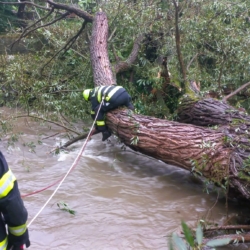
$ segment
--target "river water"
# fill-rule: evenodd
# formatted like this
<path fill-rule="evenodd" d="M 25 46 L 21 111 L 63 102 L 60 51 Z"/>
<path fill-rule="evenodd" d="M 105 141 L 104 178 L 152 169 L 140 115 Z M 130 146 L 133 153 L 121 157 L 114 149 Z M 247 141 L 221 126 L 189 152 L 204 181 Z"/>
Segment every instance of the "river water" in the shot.
<path fill-rule="evenodd" d="M 101 135 L 95 135 L 88 143 L 77 165 L 64 181 L 51 200 L 29 226 L 31 245 L 29 249 L 44 250 L 66 249 L 99 250 L 168 250 L 168 238 L 171 233 L 180 231 L 181 220 L 185 220 L 189 225 L 196 227 L 198 219 L 208 219 L 212 222 L 222 223 L 226 217 L 225 200 L 221 198 L 217 199 L 217 192 L 205 193 L 203 184 L 197 181 L 186 171 L 134 152 L 128 149 L 124 150 L 113 136 L 109 142 L 101 142 Z M 23 197 L 27 194 L 44 188 L 58 180 L 65 175 L 75 160 L 85 140 L 77 142 L 67 150 L 57 155 L 51 153 L 60 143 L 68 141 L 60 133 L 63 129 L 52 124 L 42 124 L 26 118 L 19 118 L 15 124 L 14 131 L 23 133 L 14 145 L 8 145 L 6 138 L 2 138 L 0 147 L 18 180 L 20 190 Z M 45 191 L 23 198 L 26 207 L 29 213 L 29 222 L 33 219 L 57 187 L 56 185 Z M 240 207 L 236 204 L 230 203 L 229 215 L 240 212 Z M 75 211 L 75 215 L 61 209 L 56 205 L 60 203 L 67 203 L 67 207 Z M 18 110 L 1 108 L 1 114 L 14 114 L 19 112 Z M 248 246 L 244 245 L 240 247 L 229 247 L 224 249 L 248 249 Z"/>

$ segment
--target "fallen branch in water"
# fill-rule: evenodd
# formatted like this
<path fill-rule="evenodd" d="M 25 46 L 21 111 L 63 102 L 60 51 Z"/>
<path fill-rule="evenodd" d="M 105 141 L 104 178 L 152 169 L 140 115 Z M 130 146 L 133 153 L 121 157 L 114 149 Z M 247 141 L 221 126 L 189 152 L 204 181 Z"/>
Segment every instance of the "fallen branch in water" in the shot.
<path fill-rule="evenodd" d="M 14 117 L 14 119 L 17 118 L 22 118 L 27 117 L 35 119 L 42 120 L 46 122 L 51 123 L 58 126 L 63 128 L 68 131 L 69 131 L 78 135 L 80 135 L 80 133 L 65 126 L 56 122 L 49 120 L 48 120 L 45 118 L 40 117 L 31 115 L 22 115 Z"/>
<path fill-rule="evenodd" d="M 210 241 L 213 240 L 226 239 L 224 238 L 231 239 L 229 243 L 229 244 L 242 243 L 249 243 L 250 241 L 250 233 L 244 233 L 242 234 L 234 234 L 217 236 L 216 237 L 204 239 L 203 242 L 205 244 Z"/>
<path fill-rule="evenodd" d="M 78 141 L 84 139 L 88 136 L 88 133 L 84 133 L 86 134 L 82 134 L 76 137 L 75 137 L 67 142 L 58 148 L 61 149 L 65 148 Z"/>
<path fill-rule="evenodd" d="M 222 226 L 214 227 L 204 228 L 204 232 L 212 231 L 227 230 L 242 230 L 240 229 L 246 230 L 250 230 L 250 225 L 224 225 L 226 226 Z"/>

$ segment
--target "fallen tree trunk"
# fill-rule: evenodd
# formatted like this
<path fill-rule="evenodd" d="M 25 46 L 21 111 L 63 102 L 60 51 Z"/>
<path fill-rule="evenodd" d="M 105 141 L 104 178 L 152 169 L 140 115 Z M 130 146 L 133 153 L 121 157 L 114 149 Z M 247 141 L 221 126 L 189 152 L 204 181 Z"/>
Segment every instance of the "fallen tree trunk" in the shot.
<path fill-rule="evenodd" d="M 238 123 L 238 122 L 250 124 L 250 117 L 242 111 L 238 110 L 224 102 L 212 98 L 202 99 L 196 100 L 198 99 L 194 99 L 184 98 L 178 108 L 177 115 L 177 121 L 184 123 L 194 124 L 196 125 L 203 126 L 226 125 L 231 124 L 233 125 Z"/>
<path fill-rule="evenodd" d="M 211 99 L 197 100 L 184 100 L 179 108 L 178 117 L 178 121 L 203 126 L 215 126 L 216 129 L 224 134 L 224 144 L 228 147 L 232 147 L 232 154 L 230 157 L 230 165 L 231 173 L 236 177 L 233 181 L 241 190 L 241 192 L 249 188 L 250 180 L 250 116 L 246 112 L 238 110 L 222 101 Z M 249 199 L 249 195 L 245 195 L 245 198 Z"/>
<path fill-rule="evenodd" d="M 211 129 L 199 127 L 192 125 L 185 124 L 144 116 L 134 114 L 128 110 L 122 110 L 118 109 L 107 114 L 107 124 L 112 131 L 119 137 L 124 144 L 135 150 L 160 160 L 166 163 L 175 165 L 198 174 L 221 186 L 227 190 L 235 191 L 242 197 L 246 199 L 250 199 L 250 187 L 249 189 L 250 179 L 247 175 L 245 167 L 238 149 L 233 147 L 225 141 L 225 134 L 221 131 L 216 131 Z"/>

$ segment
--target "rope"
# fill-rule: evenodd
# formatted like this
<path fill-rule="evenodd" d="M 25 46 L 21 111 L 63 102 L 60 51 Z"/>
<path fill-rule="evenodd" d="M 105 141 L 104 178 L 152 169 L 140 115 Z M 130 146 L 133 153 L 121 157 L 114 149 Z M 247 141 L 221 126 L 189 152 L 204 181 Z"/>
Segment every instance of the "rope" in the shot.
<path fill-rule="evenodd" d="M 77 164 L 83 152 L 88 141 L 92 131 L 98 115 L 101 107 L 103 103 L 104 99 L 103 97 L 98 110 L 91 128 L 89 133 L 83 145 L 76 158 L 67 172 L 64 177 L 60 180 L 60 182 L 57 187 L 46 202 L 45 203 L 34 217 L 29 223 L 27 226 L 28 227 L 30 226 L 43 210 L 47 205 L 56 193 L 66 178 L 73 169 Z M 57 181 L 57 182 L 52 185 L 54 185 L 59 181 Z M 51 184 L 50 186 L 52 186 Z"/>

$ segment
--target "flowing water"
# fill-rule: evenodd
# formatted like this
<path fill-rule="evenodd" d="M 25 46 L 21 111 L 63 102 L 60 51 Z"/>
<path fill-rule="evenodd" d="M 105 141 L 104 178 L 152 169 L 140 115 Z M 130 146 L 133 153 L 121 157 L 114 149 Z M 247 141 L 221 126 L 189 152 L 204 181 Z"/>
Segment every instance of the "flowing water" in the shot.
<path fill-rule="evenodd" d="M 67 177 L 51 200 L 29 227 L 31 243 L 30 249 L 43 250 L 67 249 L 96 250 L 168 250 L 168 236 L 173 232 L 180 231 L 181 220 L 184 220 L 195 228 L 199 219 L 207 219 L 221 223 L 226 217 L 225 200 L 217 197 L 216 192 L 205 194 L 203 184 L 194 180 L 188 172 L 183 170 L 129 150 L 123 150 L 121 145 L 112 137 L 110 142 L 101 142 L 101 135 L 95 135 L 88 143 L 77 165 Z M 56 147 L 67 140 L 60 135 L 62 128 L 52 125 L 46 125 L 23 118 L 16 121 L 15 130 L 24 132 L 15 144 L 10 147 L 4 138 L 0 147 L 18 180 L 20 191 L 23 196 L 27 194 L 44 188 L 63 177 L 72 165 L 76 158 L 85 140 L 73 144 L 68 150 L 57 155 L 51 153 Z M 29 213 L 29 222 L 34 218 L 56 188 L 56 185 L 45 191 L 23 198 Z M 59 209 L 57 203 L 67 203 L 67 207 L 75 211 L 75 215 Z M 239 213 L 240 207 L 235 204 L 230 204 L 229 214 Z M 229 247 L 224 249 L 248 249 L 247 244 L 240 247 Z M 17 110 L 8 110 L 1 108 L 1 112 L 14 114 Z"/>

